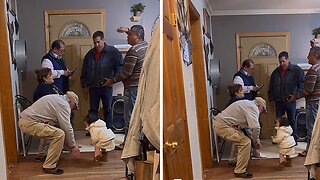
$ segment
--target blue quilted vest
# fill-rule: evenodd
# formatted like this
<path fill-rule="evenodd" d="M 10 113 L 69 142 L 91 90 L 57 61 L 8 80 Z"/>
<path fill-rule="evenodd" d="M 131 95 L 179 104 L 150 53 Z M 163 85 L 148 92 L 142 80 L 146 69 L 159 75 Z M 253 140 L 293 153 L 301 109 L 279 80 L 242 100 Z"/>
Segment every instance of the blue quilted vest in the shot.
<path fill-rule="evenodd" d="M 244 86 L 255 86 L 256 84 L 254 79 L 253 76 L 251 76 L 245 75 L 243 71 L 241 70 L 239 71 L 235 74 L 233 78 L 236 76 L 240 76 L 242 79 L 244 83 Z M 256 92 L 252 91 L 248 92 L 250 93 L 245 93 L 244 95 L 244 99 L 253 100 L 256 96 Z"/>
<path fill-rule="evenodd" d="M 56 70 L 67 70 L 67 68 L 66 66 L 63 58 L 61 59 L 55 58 L 53 54 L 50 52 L 49 52 L 42 58 L 41 62 L 41 64 L 44 59 L 49 59 L 52 63 L 55 71 Z M 55 78 L 54 81 L 54 85 L 58 87 L 63 93 L 64 94 L 69 90 L 69 86 L 68 77 L 62 75 L 60 78 Z"/>

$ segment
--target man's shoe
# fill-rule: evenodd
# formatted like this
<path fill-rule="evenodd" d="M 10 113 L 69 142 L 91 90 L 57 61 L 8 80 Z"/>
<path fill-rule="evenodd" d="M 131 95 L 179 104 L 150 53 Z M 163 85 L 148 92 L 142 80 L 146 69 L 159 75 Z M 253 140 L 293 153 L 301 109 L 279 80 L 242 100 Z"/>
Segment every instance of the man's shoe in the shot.
<path fill-rule="evenodd" d="M 35 161 L 40 162 L 44 162 L 46 158 L 46 156 L 36 155 L 35 160 Z"/>
<path fill-rule="evenodd" d="M 55 175 L 63 174 L 64 173 L 63 169 L 55 168 L 43 168 L 43 172 L 49 174 L 57 174 Z"/>
<path fill-rule="evenodd" d="M 237 162 L 235 161 L 229 161 L 228 164 L 228 166 L 236 167 Z"/>
<path fill-rule="evenodd" d="M 252 178 L 253 176 L 254 175 L 248 172 L 243 172 L 245 173 L 234 173 L 234 176 L 240 178 Z"/>
<path fill-rule="evenodd" d="M 297 155 L 300 155 L 298 156 L 305 157 L 307 155 L 307 151 L 305 150 Z"/>

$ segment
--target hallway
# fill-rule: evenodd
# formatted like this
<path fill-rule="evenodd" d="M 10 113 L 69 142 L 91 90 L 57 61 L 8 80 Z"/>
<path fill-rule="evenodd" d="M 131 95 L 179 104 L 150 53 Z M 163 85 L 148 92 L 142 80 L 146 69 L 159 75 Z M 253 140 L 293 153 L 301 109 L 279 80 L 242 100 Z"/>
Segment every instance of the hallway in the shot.
<path fill-rule="evenodd" d="M 35 155 L 28 155 L 25 159 L 21 159 L 17 164 L 10 165 L 9 167 L 8 180 L 15 180 L 30 179 L 34 180 L 39 179 L 76 179 L 78 180 L 93 179 L 97 180 L 102 179 L 106 179 L 110 180 L 117 179 L 125 179 L 125 164 L 120 158 L 122 151 L 111 151 L 109 154 L 109 161 L 102 164 L 102 166 L 92 166 L 93 152 L 85 152 L 80 154 L 80 157 L 76 159 L 66 152 L 62 154 L 58 163 L 58 167 L 64 169 L 64 174 L 58 175 L 46 174 L 42 172 L 42 166 L 43 162 L 35 162 Z"/>
<path fill-rule="evenodd" d="M 279 159 L 255 159 L 249 161 L 248 171 L 254 174 L 252 179 L 264 179 L 273 180 L 277 179 L 286 180 L 307 180 L 307 170 L 303 165 L 305 157 L 295 157 L 292 161 L 292 167 L 287 167 L 283 170 L 280 170 L 279 165 Z M 228 161 L 225 160 L 218 164 L 215 162 L 213 168 L 205 170 L 204 175 L 205 179 L 225 180 L 236 179 L 240 179 L 234 177 L 233 171 L 234 167 L 230 167 L 227 163 Z"/>
<path fill-rule="evenodd" d="M 247 171 L 254 174 L 252 179 L 265 179 L 272 180 L 276 179 L 287 180 L 287 179 L 294 180 L 302 180 L 307 179 L 307 170 L 303 164 L 304 164 L 305 157 L 297 157 L 298 153 L 303 151 L 306 146 L 306 142 L 298 142 L 298 146 L 295 147 L 296 154 L 292 161 L 292 167 L 288 167 L 283 170 L 279 169 L 279 163 L 278 144 L 272 144 L 270 139 L 263 139 L 261 142 L 263 147 L 261 151 L 261 156 L 266 157 L 262 159 L 250 159 Z M 234 168 L 228 165 L 229 160 L 230 152 L 224 152 L 222 157 L 222 161 L 220 163 L 214 162 L 213 167 L 204 171 L 204 175 L 205 179 L 216 179 L 220 180 L 233 179 L 239 179 L 234 177 L 233 172 Z M 230 143 L 228 143 L 226 147 L 225 146 L 226 151 L 230 150 Z"/>
<path fill-rule="evenodd" d="M 93 154 L 94 149 L 90 142 L 91 142 L 90 137 L 85 136 L 87 131 L 83 130 L 76 130 L 75 133 L 76 142 L 82 146 L 80 156 L 81 157 L 75 158 L 67 152 L 63 152 L 58 163 L 57 167 L 64 169 L 64 174 L 60 175 L 54 175 L 46 174 L 42 173 L 42 166 L 43 162 L 35 162 L 35 155 L 37 151 L 38 145 L 38 139 L 34 138 L 28 155 L 23 159 L 21 155 L 18 164 L 11 164 L 9 168 L 8 180 L 35 179 L 55 179 L 59 178 L 66 179 L 75 179 L 79 180 L 84 179 L 97 179 L 95 180 L 104 179 L 112 180 L 115 179 L 125 179 L 125 163 L 120 159 L 121 157 L 122 151 L 116 150 L 109 152 L 108 157 L 109 161 L 102 164 L 102 166 L 93 166 L 92 163 L 94 152 Z M 120 144 L 123 140 L 125 134 L 116 134 L 115 144 Z"/>

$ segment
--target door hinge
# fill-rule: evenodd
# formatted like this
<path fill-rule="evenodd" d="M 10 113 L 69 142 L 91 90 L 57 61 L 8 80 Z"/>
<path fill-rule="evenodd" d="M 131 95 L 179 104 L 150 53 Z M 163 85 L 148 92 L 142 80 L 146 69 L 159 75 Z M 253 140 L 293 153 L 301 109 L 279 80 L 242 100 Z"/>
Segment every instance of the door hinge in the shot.
<path fill-rule="evenodd" d="M 170 22 L 172 26 L 176 26 L 177 24 L 177 18 L 175 13 L 170 13 Z"/>

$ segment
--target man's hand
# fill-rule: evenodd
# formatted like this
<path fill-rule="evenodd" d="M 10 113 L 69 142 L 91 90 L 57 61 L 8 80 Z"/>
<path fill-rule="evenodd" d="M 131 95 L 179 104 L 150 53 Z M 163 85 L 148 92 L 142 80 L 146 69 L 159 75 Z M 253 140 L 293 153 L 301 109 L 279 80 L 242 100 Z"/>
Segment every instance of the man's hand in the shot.
<path fill-rule="evenodd" d="M 75 146 L 74 145 L 71 149 L 71 154 L 75 156 L 76 157 L 78 157 L 80 154 L 80 149 L 78 148 L 80 148 L 76 143 Z"/>
<path fill-rule="evenodd" d="M 110 87 L 116 82 L 112 79 L 105 78 L 106 82 L 102 85 L 105 86 L 106 86 Z"/>
<path fill-rule="evenodd" d="M 261 149 L 262 147 L 262 146 L 259 139 L 257 141 L 253 142 L 254 147 L 257 149 Z"/>
<path fill-rule="evenodd" d="M 289 95 L 290 98 L 286 101 L 289 102 L 293 102 L 297 100 L 299 98 L 295 95 Z"/>
<path fill-rule="evenodd" d="M 128 33 L 129 29 L 130 28 L 124 27 L 119 27 L 116 31 L 120 33 Z"/>
<path fill-rule="evenodd" d="M 260 91 L 261 90 L 259 86 L 253 86 L 253 90 L 251 91 Z"/>
<path fill-rule="evenodd" d="M 70 73 L 71 74 L 69 70 L 64 70 L 64 71 L 63 75 L 68 77 L 69 75 L 70 77 Z"/>

